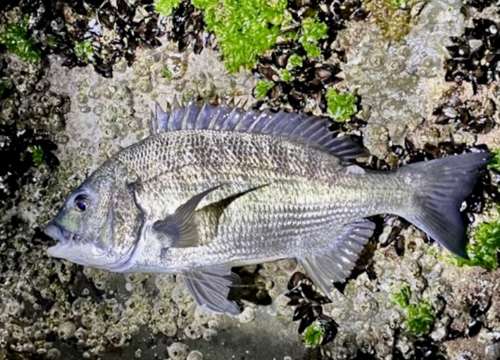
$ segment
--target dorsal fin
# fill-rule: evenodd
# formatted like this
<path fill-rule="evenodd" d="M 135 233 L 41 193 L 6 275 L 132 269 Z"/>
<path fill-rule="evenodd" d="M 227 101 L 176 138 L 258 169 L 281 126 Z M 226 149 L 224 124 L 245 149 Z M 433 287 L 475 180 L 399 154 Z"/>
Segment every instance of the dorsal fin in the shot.
<path fill-rule="evenodd" d="M 221 105 L 213 106 L 207 101 L 200 107 L 191 99 L 184 108 L 179 105 L 176 98 L 174 98 L 170 113 L 165 113 L 157 102 L 152 116 L 150 127 L 153 134 L 164 132 L 186 130 L 204 130 L 231 131 L 266 134 L 285 137 L 289 139 L 327 152 L 345 161 L 364 156 L 364 152 L 349 136 L 333 138 L 334 134 L 328 128 L 331 123 L 330 119 L 298 113 L 288 113 L 284 111 L 274 112 L 267 109 L 261 112 L 253 110 L 246 111 L 237 107 L 230 107 L 224 101 Z"/>

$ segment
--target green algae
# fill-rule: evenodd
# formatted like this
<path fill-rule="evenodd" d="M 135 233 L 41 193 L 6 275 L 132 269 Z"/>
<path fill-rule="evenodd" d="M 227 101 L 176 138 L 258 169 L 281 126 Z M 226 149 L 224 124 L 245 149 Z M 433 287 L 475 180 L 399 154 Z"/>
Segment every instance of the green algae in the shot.
<path fill-rule="evenodd" d="M 76 41 L 74 45 L 75 53 L 77 57 L 83 60 L 88 60 L 92 59 L 93 53 L 93 48 L 91 42 L 88 40 L 84 40 L 80 41 Z"/>
<path fill-rule="evenodd" d="M 1 100 L 5 91 L 5 86 L 1 81 L 0 83 L 0 100 Z"/>
<path fill-rule="evenodd" d="M 435 313 L 433 307 L 426 301 L 421 301 L 416 304 L 410 302 L 412 293 L 409 285 L 405 284 L 389 295 L 390 301 L 395 305 L 399 306 L 403 311 L 405 315 L 406 327 L 407 332 L 416 336 L 426 335 L 431 329 L 436 319 Z"/>
<path fill-rule="evenodd" d="M 287 69 L 291 69 L 302 66 L 303 62 L 303 58 L 299 55 L 295 53 L 289 57 L 287 64 Z"/>
<path fill-rule="evenodd" d="M 173 74 L 171 70 L 167 67 L 166 66 L 163 70 L 162 74 L 163 78 L 165 78 L 169 80 L 173 79 Z"/>
<path fill-rule="evenodd" d="M 334 121 L 340 122 L 344 122 L 350 119 L 352 115 L 356 114 L 357 110 L 357 99 L 355 95 L 350 93 L 340 93 L 333 89 L 331 89 L 326 92 L 327 106 L 327 112 L 329 116 L 333 118 Z"/>
<path fill-rule="evenodd" d="M 427 301 L 422 301 L 417 304 L 409 304 L 405 311 L 407 331 L 411 334 L 418 336 L 427 334 L 431 329 L 436 319 L 435 313 L 433 307 Z"/>
<path fill-rule="evenodd" d="M 28 35 L 27 27 L 25 21 L 21 24 L 8 24 L 0 34 L 0 42 L 4 44 L 8 50 L 24 60 L 30 62 L 37 62 L 40 58 L 40 53 L 36 45 L 36 41 Z"/>
<path fill-rule="evenodd" d="M 220 44 L 221 51 L 225 60 L 226 69 L 231 72 L 236 72 L 241 68 L 252 68 L 255 64 L 258 57 L 274 46 L 281 31 L 281 26 L 285 18 L 285 12 L 287 5 L 287 1 L 241 0 L 192 0 L 194 6 L 204 11 L 204 19 L 208 30 L 214 32 Z"/>
<path fill-rule="evenodd" d="M 444 256 L 444 260 L 451 265 L 460 267 L 465 266 L 477 266 L 489 270 L 493 270 L 498 268 L 498 254 L 500 251 L 500 221 L 495 220 L 493 221 L 481 223 L 473 230 L 470 241 L 466 248 L 469 259 L 463 259 L 454 255 L 450 255 Z"/>
<path fill-rule="evenodd" d="M 406 284 L 405 284 L 398 290 L 391 294 L 390 294 L 389 298 L 392 303 L 401 307 L 401 308 L 405 308 L 409 306 L 410 302 L 411 294 L 410 286 Z"/>
<path fill-rule="evenodd" d="M 154 3 L 155 11 L 160 14 L 166 17 L 171 16 L 175 10 L 179 7 L 180 1 L 181 0 L 155 0 Z"/>
<path fill-rule="evenodd" d="M 263 80 L 259 80 L 254 90 L 254 94 L 257 99 L 262 99 L 266 96 L 270 89 L 274 88 L 274 82 L 270 81 Z"/>
<path fill-rule="evenodd" d="M 43 162 L 44 157 L 44 153 L 43 149 L 39 146 L 37 146 L 36 145 L 28 148 L 32 155 L 32 160 L 34 165 L 37 166 L 41 165 Z"/>
<path fill-rule="evenodd" d="M 299 37 L 299 41 L 307 52 L 308 56 L 312 57 L 316 57 L 321 55 L 321 50 L 318 44 L 318 41 L 327 37 L 327 32 L 328 28 L 326 24 L 317 20 L 313 18 L 306 18 L 302 23 L 301 36 Z"/>
<path fill-rule="evenodd" d="M 399 9 L 405 7 L 407 4 L 407 0 L 389 0 L 390 5 L 395 9 Z"/>
<path fill-rule="evenodd" d="M 491 151 L 495 156 L 491 159 L 487 167 L 498 172 L 500 172 L 500 147 L 499 149 L 495 149 Z"/>
<path fill-rule="evenodd" d="M 292 81 L 294 78 L 290 70 L 286 69 L 282 69 L 279 71 L 280 79 L 286 82 Z"/>
<path fill-rule="evenodd" d="M 303 340 L 306 347 L 316 347 L 320 345 L 323 340 L 325 334 L 325 330 L 323 326 L 317 322 L 313 323 L 307 327 L 302 335 Z"/>

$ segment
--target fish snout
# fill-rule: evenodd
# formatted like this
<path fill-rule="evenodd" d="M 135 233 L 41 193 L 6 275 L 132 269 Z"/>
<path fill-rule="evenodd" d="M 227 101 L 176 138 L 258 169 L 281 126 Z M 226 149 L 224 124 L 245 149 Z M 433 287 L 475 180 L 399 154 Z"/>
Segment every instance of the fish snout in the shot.
<path fill-rule="evenodd" d="M 71 237 L 71 233 L 61 228 L 57 225 L 53 223 L 49 223 L 44 229 L 44 233 L 48 236 L 61 243 L 61 244 L 65 244 L 69 242 Z"/>

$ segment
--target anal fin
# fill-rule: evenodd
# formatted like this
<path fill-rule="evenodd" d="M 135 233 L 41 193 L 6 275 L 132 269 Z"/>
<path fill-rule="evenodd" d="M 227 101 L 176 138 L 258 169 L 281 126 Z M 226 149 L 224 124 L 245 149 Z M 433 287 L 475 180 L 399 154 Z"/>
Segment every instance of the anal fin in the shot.
<path fill-rule="evenodd" d="M 234 301 L 228 299 L 231 286 L 240 283 L 240 279 L 236 274 L 232 273 L 230 266 L 218 265 L 183 273 L 185 284 L 194 300 L 200 307 L 216 313 L 225 313 L 235 315 L 240 314 L 240 309 Z"/>
<path fill-rule="evenodd" d="M 363 248 L 373 234 L 375 228 L 375 224 L 368 220 L 364 219 L 359 221 L 346 225 L 338 236 L 332 241 L 332 245 L 324 252 L 308 256 L 299 260 L 306 270 L 308 275 L 319 288 L 328 296 L 333 281 L 336 282 L 342 282 L 350 275 Z"/>

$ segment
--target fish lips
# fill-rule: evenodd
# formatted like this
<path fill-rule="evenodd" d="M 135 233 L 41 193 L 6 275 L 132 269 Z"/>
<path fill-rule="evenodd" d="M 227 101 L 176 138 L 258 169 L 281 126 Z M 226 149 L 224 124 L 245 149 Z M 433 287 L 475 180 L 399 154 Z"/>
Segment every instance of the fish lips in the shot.
<path fill-rule="evenodd" d="M 53 223 L 50 223 L 45 227 L 44 232 L 45 234 L 55 240 L 64 245 L 65 244 L 69 243 L 73 235 L 72 233 L 64 229 Z"/>

